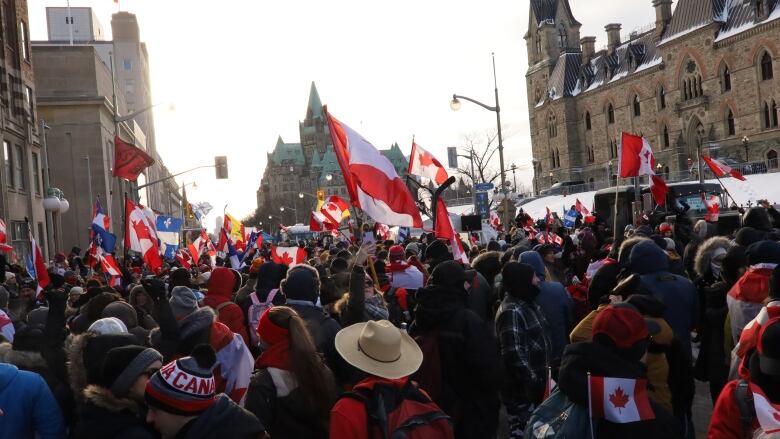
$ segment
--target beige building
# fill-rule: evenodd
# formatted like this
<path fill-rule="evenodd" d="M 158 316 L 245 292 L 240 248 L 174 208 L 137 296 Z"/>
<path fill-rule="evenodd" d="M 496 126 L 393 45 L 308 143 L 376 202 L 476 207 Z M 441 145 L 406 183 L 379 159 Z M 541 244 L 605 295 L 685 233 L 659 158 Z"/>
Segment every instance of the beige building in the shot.
<path fill-rule="evenodd" d="M 27 224 L 25 219 L 29 220 L 31 232 L 41 244 L 42 250 L 46 251 L 46 221 L 41 199 L 45 194 L 42 181 L 42 169 L 43 159 L 40 143 L 40 126 L 35 107 L 36 88 L 29 39 L 29 25 L 25 0 L 10 0 L 3 2 L 0 8 L 0 37 L 3 41 L 0 63 L 0 133 L 3 143 L 3 166 L 0 172 L 0 217 L 6 222 L 8 238 L 20 260 L 30 253 Z"/>
<path fill-rule="evenodd" d="M 529 68 L 526 76 L 536 191 L 562 181 L 585 181 L 598 187 L 617 173 L 618 150 L 621 132 L 637 133 L 648 139 L 654 150 L 658 170 L 674 179 L 688 173 L 690 164 L 696 163 L 699 148 L 703 154 L 740 161 L 759 162 L 753 166 L 763 170 L 778 168 L 777 156 L 780 151 L 780 128 L 777 108 L 780 103 L 780 0 L 678 0 L 658 0 L 637 2 L 637 9 L 646 8 L 649 21 L 655 15 L 653 24 L 621 38 L 621 24 L 606 24 L 607 45 L 596 51 L 596 37 L 580 37 L 580 24 L 573 15 L 567 0 L 532 0 L 526 36 Z"/>
<path fill-rule="evenodd" d="M 55 216 L 55 244 L 57 249 L 67 251 L 74 246 L 87 249 L 94 199 L 99 197 L 112 222 L 112 231 L 117 235 L 120 246 L 123 235 L 123 199 L 125 191 L 131 197 L 134 186 L 111 175 L 113 161 L 115 128 L 114 115 L 124 116 L 149 106 L 148 68 L 143 43 L 137 43 L 137 23 L 133 14 L 117 13 L 111 23 L 114 34 L 125 42 L 91 40 L 86 30 L 99 28 L 90 12 L 76 15 L 91 24 L 87 28 L 75 23 L 79 36 L 74 45 L 61 41 L 34 42 L 33 57 L 40 68 L 38 79 L 38 108 L 48 127 L 46 138 L 50 157 L 51 186 L 62 189 L 70 203 L 70 212 Z M 157 162 L 139 177 L 138 185 L 171 175 L 154 147 L 153 125 L 149 111 L 118 125 L 121 137 L 145 150 Z M 181 216 L 181 199 L 176 181 L 170 180 L 139 191 L 140 201 L 159 214 Z M 136 73 L 143 80 L 139 89 L 130 86 Z M 48 8 L 49 19 L 53 20 L 61 8 Z M 55 33 L 50 25 L 50 35 L 69 35 L 61 29 Z M 124 26 L 131 28 L 130 35 L 117 30 Z M 116 112 L 113 104 L 116 92 Z M 112 56 L 115 60 L 112 72 Z"/>

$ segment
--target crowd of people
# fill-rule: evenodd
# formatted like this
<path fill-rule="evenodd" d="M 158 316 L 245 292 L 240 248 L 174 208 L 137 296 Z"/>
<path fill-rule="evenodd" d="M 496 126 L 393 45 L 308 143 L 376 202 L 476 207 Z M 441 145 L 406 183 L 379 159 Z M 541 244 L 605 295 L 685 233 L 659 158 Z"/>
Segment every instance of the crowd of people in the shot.
<path fill-rule="evenodd" d="M 310 240 L 279 245 L 298 245 L 307 251 L 306 262 L 290 266 L 274 262 L 268 242 L 253 251 L 240 270 L 231 269 L 229 262 L 205 256 L 188 270 L 173 261 L 158 273 L 149 273 L 140 259 L 126 259 L 121 285 L 108 286 L 102 273 L 84 264 L 77 248 L 68 256 L 60 254 L 49 265 L 50 285 L 42 291 L 23 267 L 0 260 L 0 432 L 2 438 L 462 438 L 692 438 L 706 434 L 711 439 L 772 437 L 763 417 L 780 399 L 780 213 L 767 205 L 750 208 L 733 236 L 716 236 L 716 224 L 679 217 L 675 223 L 629 225 L 618 237 L 598 215 L 569 229 L 543 220 L 538 233 L 531 218 L 521 211 L 512 226 L 484 245 L 465 245 L 470 263 L 455 261 L 449 243 L 427 234 L 399 242 Z M 633 394 L 642 419 L 625 422 L 594 415 L 591 376 L 618 378 L 646 384 L 647 404 L 640 404 L 641 392 Z M 708 384 L 714 408 L 707 432 L 694 431 L 693 406 L 697 380 Z"/>

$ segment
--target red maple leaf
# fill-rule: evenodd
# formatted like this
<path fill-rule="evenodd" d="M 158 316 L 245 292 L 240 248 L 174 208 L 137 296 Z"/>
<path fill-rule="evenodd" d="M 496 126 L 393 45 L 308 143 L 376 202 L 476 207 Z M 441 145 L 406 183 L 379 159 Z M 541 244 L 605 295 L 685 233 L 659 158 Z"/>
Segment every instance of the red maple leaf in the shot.
<path fill-rule="evenodd" d="M 625 394 L 621 387 L 617 387 L 614 393 L 609 395 L 609 400 L 613 405 L 613 406 L 619 410 L 619 414 L 621 408 L 625 408 L 626 405 L 629 401 L 629 395 Z"/>
<path fill-rule="evenodd" d="M 288 266 L 292 265 L 293 261 L 292 257 L 290 256 L 288 252 L 284 251 L 279 258 L 283 264 Z"/>
<path fill-rule="evenodd" d="M 777 412 L 773 412 L 773 417 L 776 421 L 780 422 L 780 413 Z"/>

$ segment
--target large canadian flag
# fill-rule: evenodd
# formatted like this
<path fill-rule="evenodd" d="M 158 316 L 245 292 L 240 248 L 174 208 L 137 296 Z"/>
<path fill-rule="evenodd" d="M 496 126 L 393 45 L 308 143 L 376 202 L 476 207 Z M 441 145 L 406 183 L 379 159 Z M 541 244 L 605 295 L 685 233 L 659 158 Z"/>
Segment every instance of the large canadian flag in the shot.
<path fill-rule="evenodd" d="M 752 383 L 748 383 L 753 396 L 753 401 L 757 418 L 763 432 L 768 434 L 780 432 L 780 405 L 771 403 L 766 396 L 760 387 Z"/>
<path fill-rule="evenodd" d="M 702 192 L 701 197 L 707 211 L 704 216 L 704 220 L 710 222 L 717 222 L 719 218 L 720 205 L 720 201 L 718 195 L 711 195 L 710 197 L 706 197 Z"/>
<path fill-rule="evenodd" d="M 319 210 L 319 212 L 323 214 L 332 222 L 337 225 L 345 218 L 349 216 L 349 204 L 339 196 L 330 196 L 325 199 L 324 202 Z"/>
<path fill-rule="evenodd" d="M 722 162 L 716 159 L 710 157 L 706 155 L 702 155 L 703 160 L 717 177 L 722 177 L 728 174 L 737 179 L 742 181 L 746 181 L 746 179 L 739 171 L 734 169 Z"/>
<path fill-rule="evenodd" d="M 306 252 L 303 248 L 297 247 L 280 247 L 271 245 L 271 255 L 273 262 L 280 264 L 286 265 L 289 267 L 299 264 L 305 261 L 306 256 Z"/>
<path fill-rule="evenodd" d="M 661 205 L 665 204 L 668 187 L 662 178 L 655 174 L 655 160 L 651 145 L 646 139 L 638 136 L 623 132 L 620 151 L 620 157 L 619 174 L 621 178 L 637 177 L 642 176 L 650 176 L 650 189 L 657 205 Z"/>
<path fill-rule="evenodd" d="M 155 272 L 162 267 L 162 259 L 160 255 L 157 237 L 154 232 L 154 228 L 149 220 L 148 216 L 144 213 L 143 206 L 135 203 L 132 200 L 126 199 L 126 215 L 125 248 L 141 253 L 143 260 L 150 269 Z"/>
<path fill-rule="evenodd" d="M 41 250 L 31 233 L 30 238 L 32 253 L 32 262 L 35 272 L 35 278 L 38 286 L 37 291 L 38 297 L 40 300 L 42 291 L 51 283 L 48 271 L 43 259 Z"/>
<path fill-rule="evenodd" d="M 422 148 L 413 141 L 409 162 L 408 174 L 416 176 L 429 178 L 438 185 L 443 184 L 448 178 L 448 174 L 444 166 L 430 153 Z"/>
<path fill-rule="evenodd" d="M 322 212 L 316 212 L 312 211 L 310 219 L 310 231 L 314 232 L 329 231 L 333 230 L 338 228 L 338 224 L 335 223 Z"/>
<path fill-rule="evenodd" d="M 353 206 L 360 208 L 374 220 L 391 226 L 422 227 L 423 223 L 418 209 L 409 190 L 402 179 L 398 176 L 391 162 L 370 143 L 356 132 L 326 112 L 333 145 Z"/>
<path fill-rule="evenodd" d="M 593 418 L 602 418 L 615 423 L 627 423 L 654 419 L 655 416 L 650 405 L 646 390 L 646 379 L 635 379 L 589 376 L 590 411 Z"/>
<path fill-rule="evenodd" d="M 436 220 L 434 233 L 436 238 L 446 239 L 450 241 L 454 260 L 458 261 L 464 264 L 468 264 L 469 261 L 459 236 L 454 227 L 450 219 L 446 205 L 441 197 L 437 198 L 436 215 Z"/>

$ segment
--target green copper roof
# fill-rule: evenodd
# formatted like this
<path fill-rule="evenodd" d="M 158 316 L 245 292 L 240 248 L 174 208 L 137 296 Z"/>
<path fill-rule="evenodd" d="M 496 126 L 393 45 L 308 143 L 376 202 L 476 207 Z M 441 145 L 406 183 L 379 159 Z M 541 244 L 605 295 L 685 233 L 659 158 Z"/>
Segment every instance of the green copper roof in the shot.
<path fill-rule="evenodd" d="M 404 176 L 408 168 L 408 161 L 403 154 L 398 144 L 394 143 L 389 149 L 380 150 L 380 153 L 390 160 L 399 175 L 400 176 Z"/>
<path fill-rule="evenodd" d="M 280 165 L 286 162 L 291 162 L 298 165 L 303 165 L 305 162 L 302 148 L 300 143 L 284 143 L 280 135 L 273 151 L 269 156 L 269 159 L 276 165 Z"/>
<path fill-rule="evenodd" d="M 314 81 L 312 81 L 310 91 L 310 93 L 307 110 L 311 110 L 312 117 L 322 117 L 322 104 Z"/>
<path fill-rule="evenodd" d="M 341 175 L 341 170 L 338 164 L 337 158 L 333 150 L 332 146 L 328 145 L 326 152 L 322 157 L 322 159 L 318 159 L 318 163 L 315 165 L 313 162 L 312 166 L 320 167 L 320 174 L 319 178 L 320 184 L 326 184 L 325 176 L 328 174 L 337 175 Z M 318 153 L 314 156 L 318 158 Z"/>

